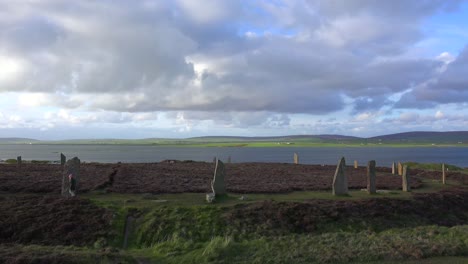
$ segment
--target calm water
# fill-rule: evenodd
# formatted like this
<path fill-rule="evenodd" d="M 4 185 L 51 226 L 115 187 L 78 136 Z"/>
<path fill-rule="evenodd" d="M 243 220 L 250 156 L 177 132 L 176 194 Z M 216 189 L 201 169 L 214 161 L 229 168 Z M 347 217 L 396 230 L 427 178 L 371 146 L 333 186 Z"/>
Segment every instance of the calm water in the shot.
<path fill-rule="evenodd" d="M 83 161 L 91 162 L 91 161 L 107 163 L 120 162 L 157 162 L 167 159 L 205 161 L 212 161 L 215 156 L 225 161 L 229 155 L 233 162 L 280 162 L 293 163 L 293 153 L 298 153 L 301 164 L 325 164 L 334 165 L 343 155 L 350 165 L 355 159 L 361 164 L 367 164 L 368 160 L 375 159 L 378 166 L 384 166 L 389 167 L 393 161 L 442 162 L 468 168 L 468 147 L 423 147 L 419 148 L 363 147 L 316 147 L 312 148 L 302 147 L 255 148 L 229 147 L 171 147 L 149 146 L 109 145 L 0 145 L 0 159 L 7 159 L 22 156 L 22 160 L 59 160 L 60 151 L 70 158 L 76 156 Z"/>

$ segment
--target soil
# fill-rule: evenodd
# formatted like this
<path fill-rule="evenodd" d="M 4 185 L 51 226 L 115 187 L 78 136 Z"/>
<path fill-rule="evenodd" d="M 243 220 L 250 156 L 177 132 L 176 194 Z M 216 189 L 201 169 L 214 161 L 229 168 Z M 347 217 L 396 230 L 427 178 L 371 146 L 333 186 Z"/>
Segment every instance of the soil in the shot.
<path fill-rule="evenodd" d="M 172 193 L 195 192 L 211 192 L 210 184 L 213 177 L 214 169 L 214 163 L 183 161 L 167 161 L 158 163 L 122 163 L 112 164 L 82 163 L 80 169 L 79 192 L 86 192 L 92 190 L 104 189 L 109 192 L 126 193 Z M 226 165 L 226 188 L 228 192 L 239 193 L 283 193 L 295 191 L 330 190 L 332 186 L 333 176 L 337 166 L 324 165 L 299 165 L 283 163 L 234 163 Z M 62 178 L 60 165 L 48 164 L 25 164 L 19 167 L 15 164 L 0 164 L 0 191 L 9 192 L 60 193 Z M 390 168 L 377 168 L 377 175 L 376 184 L 378 189 L 401 189 L 402 184 L 400 176 L 390 174 Z M 349 165 L 346 169 L 350 189 L 357 189 L 366 188 L 367 183 L 366 168 L 360 166 L 357 170 Z M 421 181 L 414 177 L 410 177 L 410 188 L 417 188 L 421 186 Z M 447 179 L 451 179 L 450 173 Z"/>
<path fill-rule="evenodd" d="M 98 207 L 87 200 L 77 198 L 69 199 L 63 198 L 58 195 L 36 195 L 38 194 L 22 195 L 17 195 L 6 195 L 0 196 L 0 244 L 5 243 L 37 244 L 50 245 L 75 245 L 80 246 L 92 244 L 99 238 L 108 236 L 111 222 L 113 214 L 105 209 Z"/>

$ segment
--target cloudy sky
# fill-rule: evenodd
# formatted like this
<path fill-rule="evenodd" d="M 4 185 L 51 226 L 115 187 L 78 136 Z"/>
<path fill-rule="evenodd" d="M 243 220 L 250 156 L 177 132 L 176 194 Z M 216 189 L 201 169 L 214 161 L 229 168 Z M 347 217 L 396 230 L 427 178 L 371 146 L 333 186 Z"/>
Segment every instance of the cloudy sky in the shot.
<path fill-rule="evenodd" d="M 418 130 L 433 131 L 468 130 L 468 1 L 447 0 L 296 0 L 148 0 L 144 1 L 124 0 L 77 1 L 55 0 L 0 0 L 0 137 L 29 137 L 37 139 L 187 137 L 209 135 L 263 136 L 297 134 L 336 134 L 367 136 Z"/>

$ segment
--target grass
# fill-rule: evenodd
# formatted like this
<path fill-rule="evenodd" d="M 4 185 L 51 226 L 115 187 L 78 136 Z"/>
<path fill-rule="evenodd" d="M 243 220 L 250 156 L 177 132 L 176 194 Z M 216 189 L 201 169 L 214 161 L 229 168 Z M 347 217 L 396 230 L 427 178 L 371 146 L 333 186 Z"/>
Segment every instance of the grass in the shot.
<path fill-rule="evenodd" d="M 110 264 L 114 263 L 129 264 L 137 263 L 133 257 L 126 253 L 114 248 L 96 249 L 72 246 L 55 246 L 33 245 L 9 244 L 0 244 L 0 263 L 73 263 L 80 264 L 95 263 Z"/>
<path fill-rule="evenodd" d="M 87 198 L 93 201 L 97 205 L 111 209 L 124 208 L 148 209 L 169 206 L 202 206 L 207 204 L 204 193 L 157 194 L 128 194 L 91 192 L 81 195 L 81 197 Z M 299 202 L 312 199 L 343 200 L 355 200 L 377 198 L 411 199 L 411 193 L 400 191 L 402 190 L 392 190 L 387 193 L 379 193 L 371 195 L 364 191 L 351 189 L 348 196 L 333 196 L 331 191 L 300 191 L 288 193 L 274 194 L 240 194 L 230 193 L 220 201 L 213 203 L 213 206 L 217 206 L 224 207 L 250 203 L 266 200 L 282 201 L 287 202 Z M 415 188 L 414 192 L 426 192 L 439 190 L 448 187 L 436 182 L 432 182 L 428 181 L 421 190 Z M 241 195 L 247 198 L 245 200 L 240 200 Z"/>
<path fill-rule="evenodd" d="M 140 254 L 159 263 L 351 263 L 361 263 L 389 261 L 400 262 L 409 260 L 413 263 L 431 263 L 424 259 L 436 256 L 468 256 L 468 225 L 449 228 L 445 227 L 431 226 L 387 230 L 379 233 L 365 231 L 357 233 L 339 232 L 316 235 L 292 235 L 269 238 L 262 237 L 248 240 L 237 240 L 228 236 L 216 236 L 205 242 L 199 242 L 178 237 L 159 243 L 142 250 L 134 249 L 135 254 Z"/>

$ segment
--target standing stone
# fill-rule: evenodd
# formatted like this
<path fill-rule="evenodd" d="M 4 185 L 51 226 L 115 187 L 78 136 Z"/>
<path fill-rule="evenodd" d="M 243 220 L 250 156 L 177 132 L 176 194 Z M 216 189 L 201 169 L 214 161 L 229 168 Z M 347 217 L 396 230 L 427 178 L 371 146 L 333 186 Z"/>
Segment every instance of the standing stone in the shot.
<path fill-rule="evenodd" d="M 357 169 L 358 167 L 358 162 L 356 159 L 354 162 L 354 168 Z"/>
<path fill-rule="evenodd" d="M 409 192 L 410 190 L 409 179 L 409 175 L 407 173 L 408 169 L 407 165 L 404 165 L 402 170 L 402 190 L 405 192 Z"/>
<path fill-rule="evenodd" d="M 226 193 L 224 180 L 225 176 L 225 167 L 222 161 L 218 159 L 217 158 L 215 169 L 214 176 L 213 180 L 211 184 L 212 190 L 215 195 L 215 196 L 227 194 Z"/>
<path fill-rule="evenodd" d="M 401 176 L 402 175 L 402 171 L 403 167 L 401 163 L 399 161 L 398 163 L 398 175 Z"/>
<path fill-rule="evenodd" d="M 20 166 L 22 163 L 22 157 L 21 156 L 17 156 L 17 164 Z"/>
<path fill-rule="evenodd" d="M 446 172 L 445 165 L 443 162 L 442 167 L 442 182 L 445 186 L 446 182 Z"/>
<path fill-rule="evenodd" d="M 345 159 L 346 158 L 342 157 L 339 162 L 336 169 L 333 181 L 333 195 L 347 195 L 348 193 L 348 182 L 347 178 L 345 174 Z"/>
<path fill-rule="evenodd" d="M 71 197 L 71 193 L 69 192 L 70 188 L 70 186 L 69 175 L 72 174 L 75 180 L 75 194 L 79 193 L 78 192 L 79 182 L 80 164 L 80 160 L 76 157 L 74 157 L 66 162 L 62 173 L 62 188 L 61 192 L 62 196 L 67 197 Z"/>
<path fill-rule="evenodd" d="M 375 171 L 376 164 L 375 160 L 372 160 L 368 162 L 367 171 L 367 190 L 369 194 L 375 194 L 376 192 L 376 169 Z"/>
<path fill-rule="evenodd" d="M 396 173 L 396 164 L 394 161 L 392 164 L 392 174 L 395 175 Z"/>
<path fill-rule="evenodd" d="M 299 162 L 299 158 L 297 153 L 294 153 L 294 164 L 298 164 Z"/>
<path fill-rule="evenodd" d="M 63 167 L 65 165 L 66 161 L 66 156 L 62 153 L 60 153 L 60 158 L 61 166 Z"/>

